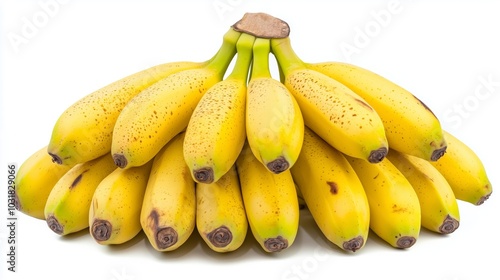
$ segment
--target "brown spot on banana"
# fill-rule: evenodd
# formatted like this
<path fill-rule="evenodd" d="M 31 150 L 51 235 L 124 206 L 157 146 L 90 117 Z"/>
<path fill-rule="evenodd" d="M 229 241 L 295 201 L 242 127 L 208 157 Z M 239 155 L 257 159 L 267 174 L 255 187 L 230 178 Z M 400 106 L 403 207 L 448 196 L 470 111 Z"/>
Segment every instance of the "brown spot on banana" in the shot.
<path fill-rule="evenodd" d="M 55 216 L 51 214 L 51 215 L 48 216 L 46 220 L 47 224 L 51 230 L 57 234 L 62 235 L 64 231 L 64 228 L 59 222 Z"/>
<path fill-rule="evenodd" d="M 211 242 L 210 243 L 216 247 L 220 248 L 225 247 L 231 243 L 233 237 L 232 234 L 231 230 L 225 226 L 221 226 L 206 234 L 207 239 Z"/>
<path fill-rule="evenodd" d="M 436 161 L 440 159 L 446 152 L 447 147 L 446 145 L 442 147 L 437 149 L 432 152 L 430 160 L 432 161 Z M 431 144 L 432 146 L 432 143 Z"/>
<path fill-rule="evenodd" d="M 57 155 L 49 152 L 49 154 L 52 158 L 52 162 L 56 163 L 57 164 L 62 165 L 63 163 L 62 159 Z"/>
<path fill-rule="evenodd" d="M 344 242 L 342 245 L 343 249 L 347 251 L 351 251 L 354 252 L 362 248 L 364 243 L 364 238 L 361 236 L 357 236 L 359 237 L 356 237 Z"/>
<path fill-rule="evenodd" d="M 327 182 L 327 184 L 330 188 L 330 193 L 334 194 L 335 196 L 338 192 L 338 185 L 334 182 Z"/>
<path fill-rule="evenodd" d="M 92 224 L 91 227 L 91 231 L 90 231 L 94 239 L 98 241 L 105 241 L 109 239 L 111 235 L 112 229 L 112 225 L 109 221 L 100 219 L 95 219 Z"/>
<path fill-rule="evenodd" d="M 439 228 L 439 232 L 443 234 L 449 234 L 454 232 L 459 226 L 459 221 L 453 218 L 449 215 L 447 215 L 442 224 Z"/>
<path fill-rule="evenodd" d="M 437 119 L 437 117 L 433 112 L 427 105 L 414 95 L 412 94 L 413 97 L 427 110 Z"/>
<path fill-rule="evenodd" d="M 281 156 L 276 159 L 266 164 L 267 168 L 272 172 L 276 174 L 278 174 L 288 170 L 288 169 L 290 165 L 289 162 L 283 157 Z"/>
<path fill-rule="evenodd" d="M 359 103 L 371 111 L 373 111 L 373 109 L 369 104 L 362 100 L 357 98 L 355 98 L 355 101 Z"/>
<path fill-rule="evenodd" d="M 83 174 L 88 171 L 90 170 L 87 170 L 89 169 L 85 170 L 78 175 L 71 184 L 69 188 L 70 190 L 76 187 L 81 181 L 83 177 Z"/>

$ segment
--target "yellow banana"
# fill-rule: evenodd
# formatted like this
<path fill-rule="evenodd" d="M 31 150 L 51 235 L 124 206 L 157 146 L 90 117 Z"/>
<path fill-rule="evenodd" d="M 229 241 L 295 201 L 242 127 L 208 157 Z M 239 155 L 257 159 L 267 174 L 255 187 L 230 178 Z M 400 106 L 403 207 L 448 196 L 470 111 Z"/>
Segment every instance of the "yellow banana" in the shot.
<path fill-rule="evenodd" d="M 44 210 L 45 219 L 50 229 L 60 235 L 65 235 L 85 229 L 89 226 L 89 209 L 94 192 L 100 182 L 116 168 L 110 153 L 93 160 L 75 165 L 58 181 L 51 191 L 47 200 Z"/>
<path fill-rule="evenodd" d="M 252 71 L 248 87 L 246 105 L 246 129 L 248 142 L 250 147 L 256 158 L 266 166 L 268 170 L 274 173 L 280 173 L 292 167 L 299 155 L 302 144 L 304 131 L 304 121 L 299 107 L 295 99 L 284 85 L 276 79 L 272 78 L 269 68 L 270 40 L 268 39 L 257 38 L 253 48 L 254 57 L 253 58 Z"/>
<path fill-rule="evenodd" d="M 244 241 L 247 233 L 248 223 L 242 198 L 238 176 L 234 165 L 229 171 L 216 182 L 210 184 L 196 183 L 196 198 L 197 202 L 196 211 L 196 226 L 200 235 L 207 245 L 213 250 L 217 252 L 227 252 L 234 251 L 240 247 Z"/>
<path fill-rule="evenodd" d="M 447 131 L 443 131 L 448 147 L 446 153 L 442 158 L 435 162 L 431 162 L 447 180 L 451 187 L 457 199 L 463 201 L 476 205 L 481 205 L 489 198 L 492 192 L 492 185 L 487 175 L 486 170 L 481 160 L 475 152 L 466 144 Z"/>
<path fill-rule="evenodd" d="M 404 176 L 389 160 L 385 159 L 377 164 L 371 164 L 363 160 L 350 157 L 346 157 L 354 169 L 364 187 L 368 200 L 370 208 L 370 229 L 382 239 L 395 248 L 409 248 L 415 244 L 419 236 L 421 225 L 421 211 L 418 197 L 410 183 Z"/>
<path fill-rule="evenodd" d="M 192 233 L 195 227 L 196 204 L 195 183 L 183 158 L 183 143 L 185 134 L 181 133 L 175 137 L 161 149 L 154 159 L 150 175 L 144 196 L 140 217 L 141 226 L 153 248 L 159 251 L 171 251 L 176 249 L 182 245 L 189 237 Z"/>
<path fill-rule="evenodd" d="M 89 210 L 89 216 L 90 234 L 96 242 L 103 245 L 114 244 L 121 244 L 130 240 L 134 237 L 141 231 L 140 214 L 144 195 L 153 161 L 151 161 L 141 166 L 125 169 L 117 168 L 102 180 L 94 192 Z"/>
<path fill-rule="evenodd" d="M 115 160 L 115 164 L 121 168 L 125 168 L 142 165 L 151 160 L 167 142 L 187 127 L 190 117 L 199 101 L 208 89 L 222 79 L 225 72 L 236 52 L 235 45 L 240 33 L 231 29 L 226 33 L 221 47 L 208 64 L 200 68 L 186 70 L 170 75 L 147 88 L 130 100 L 117 118 L 112 137 L 111 152 Z"/>
<path fill-rule="evenodd" d="M 440 122 L 430 109 L 420 100 L 407 90 L 379 75 L 355 65 L 338 62 L 326 62 L 322 63 L 308 63 L 307 67 L 322 73 L 344 84 L 369 103 L 380 116 L 384 124 L 387 138 L 390 148 L 401 152 L 434 161 L 438 160 L 444 153 L 446 149 L 446 142 L 444 138 Z"/>
<path fill-rule="evenodd" d="M 17 172 L 15 182 L 15 206 L 17 210 L 29 216 L 40 219 L 45 219 L 44 210 L 45 204 L 52 189 L 60 178 L 74 166 L 70 165 L 59 165 L 52 162 L 51 157 L 47 152 L 47 147 L 43 147 L 31 155 L 22 163 Z"/>
<path fill-rule="evenodd" d="M 279 252 L 292 246 L 297 234 L 299 225 L 299 206 L 296 189 L 291 175 L 290 170 L 277 174 L 268 171 L 264 165 L 257 160 L 246 143 L 239 158 L 236 163 L 238 172 L 243 200 L 247 217 L 252 234 L 256 240 L 266 252 Z"/>
<path fill-rule="evenodd" d="M 64 111 L 55 123 L 47 150 L 55 163 L 67 165 L 73 165 L 91 160 L 110 152 L 111 148 L 113 128 L 120 113 L 128 101 L 147 87 L 172 74 L 187 69 L 203 67 L 208 62 L 196 62 L 180 61 L 160 64 L 125 77 L 87 95 L 76 102 Z"/>
<path fill-rule="evenodd" d="M 242 148 L 246 138 L 245 127 L 245 108 L 247 76 L 252 57 L 252 47 L 255 37 L 248 34 L 241 34 L 237 44 L 237 58 L 234 68 L 228 77 L 211 87 L 200 100 L 189 121 L 186 131 L 184 143 L 184 157 L 194 179 L 197 183 L 208 183 L 217 182 L 234 164 Z"/>
<path fill-rule="evenodd" d="M 444 234 L 448 234 L 454 232 L 459 226 L 460 217 L 458 204 L 454 194 L 449 184 L 439 171 L 428 161 L 416 156 L 409 155 L 390 149 L 387 157 L 389 161 L 399 169 L 412 185 L 419 199 L 421 211 L 421 221 L 422 227 L 432 231 Z"/>
<path fill-rule="evenodd" d="M 317 71 L 308 69 L 303 61 L 296 55 L 291 46 L 289 37 L 281 39 L 271 39 L 271 48 L 283 72 L 285 85 L 296 99 L 304 118 L 304 123 L 333 147 L 347 155 L 374 163 L 380 162 L 388 152 L 388 146 L 383 123 L 376 111 L 361 97 L 341 83 Z"/>
<path fill-rule="evenodd" d="M 308 128 L 306 128 L 302 150 L 294 166 L 290 169 L 294 180 L 297 185 L 314 220 L 327 239 L 342 249 L 348 251 L 356 251 L 364 247 L 369 232 L 370 220 L 370 209 L 366 195 L 360 180 L 349 163 L 343 155 L 328 144 Z"/>

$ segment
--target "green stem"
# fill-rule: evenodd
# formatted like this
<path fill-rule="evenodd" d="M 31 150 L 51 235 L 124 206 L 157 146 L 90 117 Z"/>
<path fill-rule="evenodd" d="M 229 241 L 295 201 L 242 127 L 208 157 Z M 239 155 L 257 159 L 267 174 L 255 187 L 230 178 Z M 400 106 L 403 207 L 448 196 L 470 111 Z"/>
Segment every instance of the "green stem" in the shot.
<path fill-rule="evenodd" d="M 223 37 L 223 42 L 220 48 L 214 56 L 208 61 L 207 68 L 212 68 L 218 71 L 221 78 L 221 80 L 224 75 L 233 58 L 237 54 L 236 46 L 240 36 L 242 33 L 237 31 L 232 28 L 230 28 Z"/>
<path fill-rule="evenodd" d="M 282 71 L 284 76 L 287 76 L 291 71 L 302 68 L 305 68 L 306 65 L 294 51 L 291 45 L 289 36 L 285 38 L 275 39 L 271 39 L 271 51 L 275 56 Z"/>
<path fill-rule="evenodd" d="M 253 46 L 253 61 L 252 68 L 251 79 L 260 78 L 267 78 L 271 77 L 269 66 L 270 43 L 270 39 L 257 38 Z"/>
<path fill-rule="evenodd" d="M 238 40 L 236 44 L 237 53 L 238 53 L 234 68 L 227 78 L 233 79 L 237 79 L 247 81 L 250 65 L 252 61 L 252 50 L 255 39 L 255 37 L 249 34 L 242 33 Z"/>

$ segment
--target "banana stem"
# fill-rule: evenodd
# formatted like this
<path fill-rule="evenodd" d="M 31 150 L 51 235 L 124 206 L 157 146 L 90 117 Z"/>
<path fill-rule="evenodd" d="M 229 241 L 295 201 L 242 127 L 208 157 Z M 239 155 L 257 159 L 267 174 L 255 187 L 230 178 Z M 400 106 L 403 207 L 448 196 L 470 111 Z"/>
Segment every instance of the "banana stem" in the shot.
<path fill-rule="evenodd" d="M 206 67 L 208 68 L 212 68 L 217 70 L 221 78 L 223 77 L 227 69 L 233 58 L 237 54 L 236 46 L 240 36 L 242 33 L 237 31 L 232 28 L 230 28 L 223 37 L 223 42 L 220 48 L 217 52 L 209 61 Z"/>
<path fill-rule="evenodd" d="M 256 38 L 254 36 L 244 33 L 242 33 L 237 42 L 236 47 L 238 55 L 236 60 L 235 65 L 232 71 L 228 77 L 228 79 L 237 79 L 247 81 L 250 65 L 252 61 L 252 50 L 254 42 Z"/>
<path fill-rule="evenodd" d="M 282 71 L 284 76 L 286 76 L 292 71 L 300 68 L 304 68 L 306 65 L 294 51 L 291 45 L 289 36 L 285 38 L 275 39 L 271 39 L 271 51 L 275 56 Z"/>
<path fill-rule="evenodd" d="M 252 68 L 251 79 L 260 78 L 266 78 L 271 77 L 269 66 L 270 43 L 269 39 L 260 38 L 256 38 L 253 47 L 253 61 Z"/>

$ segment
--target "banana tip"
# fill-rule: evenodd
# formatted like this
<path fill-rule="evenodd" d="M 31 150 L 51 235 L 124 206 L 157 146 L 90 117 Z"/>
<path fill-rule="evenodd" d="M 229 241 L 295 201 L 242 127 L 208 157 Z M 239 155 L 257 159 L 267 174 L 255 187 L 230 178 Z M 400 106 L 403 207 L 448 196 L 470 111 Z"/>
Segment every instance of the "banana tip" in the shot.
<path fill-rule="evenodd" d="M 113 154 L 113 159 L 116 166 L 120 168 L 125 168 L 128 164 L 127 158 L 122 154 Z"/>
<path fill-rule="evenodd" d="M 398 248 L 404 249 L 409 248 L 415 244 L 416 242 L 416 238 L 411 236 L 403 236 L 399 237 L 396 244 Z"/>
<path fill-rule="evenodd" d="M 64 231 L 64 227 L 62 226 L 54 215 L 49 215 L 46 219 L 47 224 L 51 230 L 57 234 L 62 235 Z"/>
<path fill-rule="evenodd" d="M 193 171 L 193 176 L 196 181 L 200 183 L 210 184 L 211 183 L 214 181 L 214 172 L 212 168 L 208 167 L 204 167 Z"/>
<path fill-rule="evenodd" d="M 439 228 L 439 232 L 443 234 L 449 234 L 454 232 L 459 226 L 459 221 L 456 219 L 448 215 L 447 216 L 440 227 Z"/>
<path fill-rule="evenodd" d="M 166 228 L 161 228 L 156 231 L 155 238 L 155 242 L 158 248 L 161 249 L 165 249 L 177 243 L 178 239 L 178 235 L 176 231 L 176 230 L 171 227 L 164 227 Z"/>
<path fill-rule="evenodd" d="M 232 234 L 231 230 L 225 226 L 221 226 L 210 232 L 206 235 L 211 244 L 216 247 L 221 248 L 225 247 L 231 243 L 233 237 Z"/>
<path fill-rule="evenodd" d="M 481 205 L 487 200 L 488 200 L 492 193 L 492 192 L 489 193 L 481 197 L 476 203 L 477 206 Z M 486 187 L 491 189 L 491 186 L 490 185 L 486 185 L 488 186 Z"/>
<path fill-rule="evenodd" d="M 290 165 L 288 161 L 283 157 L 280 157 L 266 164 L 267 168 L 273 173 L 278 174 L 283 172 L 289 169 Z"/>
<path fill-rule="evenodd" d="M 371 151 L 369 157 L 368 156 L 368 161 L 371 163 L 378 163 L 382 161 L 386 156 L 388 152 L 388 151 L 387 147 L 382 147 L 378 149 Z"/>
<path fill-rule="evenodd" d="M 265 248 L 268 252 L 279 252 L 288 247 L 288 240 L 282 237 L 283 236 L 279 236 L 275 238 L 270 238 L 264 241 L 264 244 L 263 244 Z"/>
<path fill-rule="evenodd" d="M 99 242 L 108 240 L 110 238 L 112 230 L 112 224 L 108 221 L 99 219 L 95 219 L 97 220 L 94 220 L 91 226 L 91 233 L 94 239 Z"/>
<path fill-rule="evenodd" d="M 362 248 L 364 244 L 364 239 L 362 236 L 358 236 L 347 241 L 342 244 L 344 250 L 354 252 Z"/>

